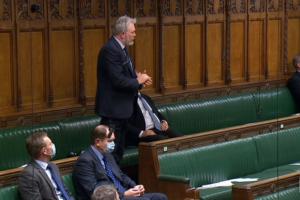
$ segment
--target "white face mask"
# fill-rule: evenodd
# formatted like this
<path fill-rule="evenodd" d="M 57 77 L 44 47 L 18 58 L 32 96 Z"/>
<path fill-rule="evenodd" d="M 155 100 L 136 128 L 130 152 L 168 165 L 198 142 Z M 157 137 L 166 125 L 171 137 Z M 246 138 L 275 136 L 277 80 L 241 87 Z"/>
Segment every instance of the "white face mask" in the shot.
<path fill-rule="evenodd" d="M 56 154 L 56 148 L 54 142 L 51 147 L 52 149 L 51 159 L 52 158 L 54 158 Z"/>
<path fill-rule="evenodd" d="M 115 145 L 114 141 L 110 142 L 107 143 L 107 149 L 109 153 L 110 151 L 110 153 L 114 151 Z"/>

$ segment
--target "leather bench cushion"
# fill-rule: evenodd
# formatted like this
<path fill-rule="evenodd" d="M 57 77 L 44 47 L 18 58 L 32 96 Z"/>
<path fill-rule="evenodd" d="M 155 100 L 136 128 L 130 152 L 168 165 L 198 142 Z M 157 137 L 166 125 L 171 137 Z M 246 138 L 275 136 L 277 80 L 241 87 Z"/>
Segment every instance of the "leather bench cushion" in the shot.
<path fill-rule="evenodd" d="M 255 198 L 255 200 L 298 200 L 300 199 L 300 195 L 299 188 L 297 187 L 291 187 L 293 188 L 286 189 L 279 192 L 273 193 L 268 195 L 262 196 Z"/>
<path fill-rule="evenodd" d="M 257 148 L 259 169 L 262 170 L 274 167 L 275 166 L 279 166 L 289 164 L 300 160 L 300 147 L 299 143 L 300 139 L 300 127 L 292 128 L 271 133 L 257 136 L 253 137 Z"/>
<path fill-rule="evenodd" d="M 63 176 L 62 175 L 62 179 L 65 185 L 72 196 L 76 198 L 76 194 L 75 189 L 72 178 L 72 174 L 67 174 Z"/>
<path fill-rule="evenodd" d="M 292 96 L 290 92 L 287 87 L 283 87 L 279 88 L 265 90 L 262 90 L 255 93 L 254 94 L 254 99 L 256 104 L 257 110 L 257 121 L 259 121 L 278 118 L 288 116 L 297 113 L 297 108 Z"/>
<path fill-rule="evenodd" d="M 25 141 L 28 136 L 33 133 L 39 131 L 43 131 L 47 132 L 50 138 L 52 138 L 53 142 L 58 143 L 60 136 L 60 131 L 59 126 L 55 123 L 50 123 L 52 124 L 47 124 L 35 126 L 25 127 L 16 128 L 4 129 L 0 131 L 0 161 L 1 159 L 0 166 L 0 170 L 4 170 L 19 167 L 27 163 L 30 159 L 27 152 L 25 145 Z"/>
<path fill-rule="evenodd" d="M 63 157 L 56 157 L 59 158 L 65 158 L 70 156 L 74 156 L 74 154 L 78 155 L 90 145 L 90 136 L 95 127 L 100 124 L 100 117 L 99 117 L 95 115 L 90 115 L 92 116 L 84 116 L 68 118 L 58 122 L 59 125 L 61 130 L 61 136 L 57 144 L 57 151 L 61 153 L 59 154 Z"/>
<path fill-rule="evenodd" d="M 124 152 L 123 158 L 120 163 L 121 167 L 133 166 L 138 164 L 138 147 L 129 147 L 131 148 L 126 148 Z"/>
<path fill-rule="evenodd" d="M 190 134 L 221 128 L 248 123 L 256 121 L 256 110 L 252 95 L 250 94 L 237 94 L 235 95 L 227 96 L 206 100 L 199 100 L 190 102 L 178 103 L 165 106 L 167 111 L 167 118 L 172 125 L 173 129 L 177 130 L 177 132 L 184 134 Z"/>
<path fill-rule="evenodd" d="M 171 175 L 187 177 L 190 179 L 190 185 L 193 187 L 198 187 L 204 185 L 218 182 L 234 178 L 245 176 L 245 175 L 255 173 L 257 168 L 257 155 L 255 145 L 251 137 L 246 139 L 236 140 L 228 142 L 222 143 L 196 148 L 175 152 L 162 154 L 159 156 L 160 170 L 160 174 L 165 175 Z"/>
<path fill-rule="evenodd" d="M 14 186 L 9 186 L 0 188 L 0 200 L 19 200 L 20 198 L 17 187 L 16 185 L 12 185 Z"/>
<path fill-rule="evenodd" d="M 200 190 L 200 199 L 203 200 L 231 200 L 232 198 L 232 191 L 231 187 L 216 187 L 218 188 L 201 189 Z"/>

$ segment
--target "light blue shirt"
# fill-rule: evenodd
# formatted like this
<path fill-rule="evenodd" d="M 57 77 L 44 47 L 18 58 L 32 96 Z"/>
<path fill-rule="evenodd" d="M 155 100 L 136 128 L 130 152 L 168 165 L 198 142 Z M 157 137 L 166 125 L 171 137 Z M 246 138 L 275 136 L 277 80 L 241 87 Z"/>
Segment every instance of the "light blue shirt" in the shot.
<path fill-rule="evenodd" d="M 92 144 L 91 147 L 93 151 L 96 155 L 99 160 L 100 160 L 101 164 L 105 170 L 105 165 L 103 161 L 103 157 L 104 157 L 98 149 L 96 149 Z"/>

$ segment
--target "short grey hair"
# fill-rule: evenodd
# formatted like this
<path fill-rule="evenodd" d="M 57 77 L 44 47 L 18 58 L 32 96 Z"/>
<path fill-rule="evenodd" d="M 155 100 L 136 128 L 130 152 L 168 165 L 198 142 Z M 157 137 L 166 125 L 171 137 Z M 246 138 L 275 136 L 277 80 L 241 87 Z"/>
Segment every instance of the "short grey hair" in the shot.
<path fill-rule="evenodd" d="M 300 55 L 296 55 L 293 59 L 293 64 L 295 68 L 298 68 L 298 66 L 297 66 L 300 62 Z"/>
<path fill-rule="evenodd" d="M 127 32 L 129 24 L 131 23 L 134 24 L 136 23 L 136 18 L 132 18 L 128 16 L 124 15 L 117 19 L 112 29 L 112 32 L 114 36 L 118 35 L 122 33 Z"/>

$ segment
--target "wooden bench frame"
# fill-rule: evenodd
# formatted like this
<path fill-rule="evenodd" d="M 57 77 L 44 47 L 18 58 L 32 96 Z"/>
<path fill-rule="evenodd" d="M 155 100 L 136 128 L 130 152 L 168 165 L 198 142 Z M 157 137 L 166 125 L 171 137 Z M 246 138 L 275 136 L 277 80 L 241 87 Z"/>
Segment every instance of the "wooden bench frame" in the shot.
<path fill-rule="evenodd" d="M 259 196 L 267 195 L 273 193 L 278 192 L 282 190 L 294 187 L 299 187 L 300 176 L 300 172 L 294 172 L 296 173 L 292 173 L 274 178 L 260 181 L 244 185 L 242 184 L 237 184 L 232 187 L 233 200 L 253 200 Z"/>
<path fill-rule="evenodd" d="M 169 181 L 160 176 L 158 156 L 166 152 L 174 152 L 191 148 L 204 146 L 237 139 L 249 137 L 275 131 L 284 128 L 290 128 L 300 126 L 300 115 L 292 115 L 294 116 L 254 123 L 222 129 L 195 134 L 178 138 L 174 138 L 148 143 L 140 143 L 139 148 L 139 163 L 143 163 L 139 165 L 139 183 L 143 184 L 148 191 L 159 191 L 171 194 L 178 191 L 181 191 L 182 196 L 175 199 L 182 199 L 187 198 L 196 199 L 200 197 L 199 191 L 195 188 L 191 188 L 188 181 L 184 180 L 179 180 Z"/>

